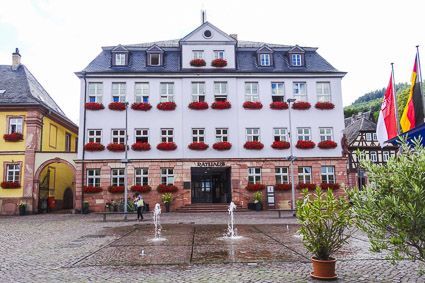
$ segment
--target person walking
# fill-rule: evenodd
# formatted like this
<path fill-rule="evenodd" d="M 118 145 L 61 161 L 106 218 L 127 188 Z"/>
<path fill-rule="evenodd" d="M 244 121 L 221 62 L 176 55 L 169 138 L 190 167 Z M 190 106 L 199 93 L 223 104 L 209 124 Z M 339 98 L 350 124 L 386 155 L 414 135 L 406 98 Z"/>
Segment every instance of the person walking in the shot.
<path fill-rule="evenodd" d="M 143 213 L 143 208 L 144 204 L 143 199 L 141 195 L 138 196 L 137 207 L 137 220 L 142 221 L 143 221 L 143 216 L 142 211 Z"/>

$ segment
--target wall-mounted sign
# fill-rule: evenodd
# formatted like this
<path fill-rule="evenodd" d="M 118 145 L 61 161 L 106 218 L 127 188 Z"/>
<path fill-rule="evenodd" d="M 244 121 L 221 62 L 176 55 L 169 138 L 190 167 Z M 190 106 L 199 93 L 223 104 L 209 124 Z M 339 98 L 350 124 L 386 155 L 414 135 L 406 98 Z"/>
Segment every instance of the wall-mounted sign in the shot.
<path fill-rule="evenodd" d="M 274 207 L 275 205 L 275 197 L 274 186 L 267 186 L 267 202 L 269 207 Z"/>
<path fill-rule="evenodd" d="M 223 167 L 225 166 L 225 162 L 195 162 L 195 166 L 200 167 Z"/>

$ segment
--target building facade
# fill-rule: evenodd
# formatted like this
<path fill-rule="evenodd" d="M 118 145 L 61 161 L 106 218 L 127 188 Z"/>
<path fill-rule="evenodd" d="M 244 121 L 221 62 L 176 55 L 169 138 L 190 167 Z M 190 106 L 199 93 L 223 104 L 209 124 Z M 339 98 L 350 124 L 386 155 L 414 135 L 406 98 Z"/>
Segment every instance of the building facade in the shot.
<path fill-rule="evenodd" d="M 316 52 L 316 48 L 238 41 L 236 35 L 229 35 L 207 22 L 180 40 L 107 47 L 82 71 L 76 73 L 81 80 L 80 142 L 77 164 L 77 207 L 82 199 L 89 201 L 91 211 L 103 211 L 106 203 L 112 199 L 122 197 L 122 193 L 111 193 L 114 187 L 150 186 L 152 190 L 143 195 L 148 203 L 161 203 L 161 194 L 156 191 L 159 185 L 174 185 L 172 209 L 195 203 L 228 203 L 232 201 L 244 207 L 253 200 L 253 192 L 246 189 L 249 183 L 273 186 L 278 183 L 289 183 L 291 179 L 288 157 L 291 151 L 286 142 L 290 142 L 289 131 L 292 126 L 292 150 L 297 159 L 294 163 L 295 183 L 346 183 L 346 160 L 342 153 L 341 140 L 344 127 L 341 87 L 341 80 L 345 74 L 335 69 Z M 276 191 L 276 206 L 280 201 L 290 200 L 291 190 Z M 97 193 L 84 193 L 82 188 L 87 185 L 98 187 Z M 287 98 L 295 99 L 299 109 L 288 109 Z M 327 150 L 319 148 L 319 142 L 328 140 L 334 141 Z M 134 143 L 149 143 L 151 150 L 141 150 Z M 123 159 L 129 159 L 126 181 Z M 298 140 L 304 141 L 304 149 L 295 148 Z M 128 135 L 128 152 L 123 145 L 117 150 L 117 144 L 125 144 Z M 316 147 L 309 149 L 312 140 Z M 289 112 L 292 118 L 289 124 Z"/>

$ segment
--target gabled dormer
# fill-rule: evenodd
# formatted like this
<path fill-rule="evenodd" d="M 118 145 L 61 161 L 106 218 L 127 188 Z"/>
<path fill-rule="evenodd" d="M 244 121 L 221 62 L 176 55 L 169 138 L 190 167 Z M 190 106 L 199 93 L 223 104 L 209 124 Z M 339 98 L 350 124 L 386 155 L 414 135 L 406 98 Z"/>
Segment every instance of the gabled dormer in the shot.
<path fill-rule="evenodd" d="M 274 61 L 273 60 L 273 50 L 269 47 L 266 45 L 264 45 L 258 49 L 256 53 L 257 55 L 257 62 L 258 66 L 263 67 L 268 67 L 273 66 Z"/>
<path fill-rule="evenodd" d="M 289 63 L 291 67 L 304 67 L 305 65 L 305 50 L 300 47 L 297 45 L 295 46 L 289 50 L 288 54 L 289 58 Z"/>
<path fill-rule="evenodd" d="M 151 47 L 147 49 L 146 54 L 146 64 L 147 66 L 158 67 L 163 66 L 164 58 L 164 50 L 159 47 L 159 46 L 155 44 L 151 46 Z"/>
<path fill-rule="evenodd" d="M 129 61 L 130 53 L 128 49 L 121 45 L 119 45 L 117 46 L 111 50 L 112 57 L 111 60 L 111 65 L 114 67 L 125 67 L 129 65 Z"/>

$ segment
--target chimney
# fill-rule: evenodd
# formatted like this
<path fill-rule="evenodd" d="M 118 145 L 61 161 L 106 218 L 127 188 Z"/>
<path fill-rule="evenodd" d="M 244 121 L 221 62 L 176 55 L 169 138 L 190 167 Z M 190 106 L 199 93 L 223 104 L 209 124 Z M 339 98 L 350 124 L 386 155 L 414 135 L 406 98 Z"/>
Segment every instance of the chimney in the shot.
<path fill-rule="evenodd" d="M 19 67 L 21 63 L 20 60 L 21 62 L 21 55 L 19 54 L 19 50 L 17 47 L 14 53 L 12 53 L 12 68 L 13 70 L 17 70 Z"/>
<path fill-rule="evenodd" d="M 236 40 L 238 40 L 238 35 L 236 34 L 230 34 L 230 38 L 231 37 Z"/>

